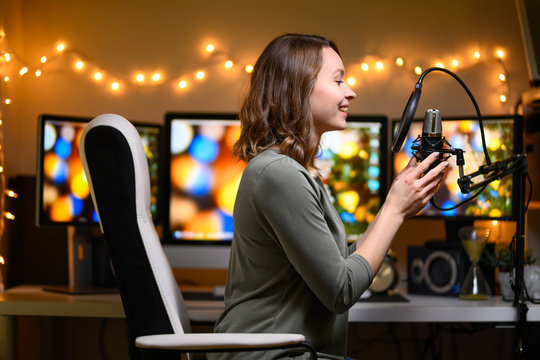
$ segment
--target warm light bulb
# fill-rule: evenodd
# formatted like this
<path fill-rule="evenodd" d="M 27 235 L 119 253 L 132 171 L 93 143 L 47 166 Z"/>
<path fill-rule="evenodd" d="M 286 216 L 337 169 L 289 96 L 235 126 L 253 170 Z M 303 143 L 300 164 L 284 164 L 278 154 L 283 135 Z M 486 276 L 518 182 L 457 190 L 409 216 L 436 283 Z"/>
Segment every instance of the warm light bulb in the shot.
<path fill-rule="evenodd" d="M 479 59 L 480 57 L 480 53 L 479 51 L 475 51 L 473 55 L 475 57 L 473 58 Z"/>
<path fill-rule="evenodd" d="M 3 173 L 4 171 L 4 167 L 0 165 L 0 173 Z"/>
<path fill-rule="evenodd" d="M 459 61 L 457 59 L 453 59 L 455 60 L 452 60 L 452 64 L 454 67 L 458 67 L 459 65 Z"/>
<path fill-rule="evenodd" d="M 117 91 L 118 90 L 120 86 L 118 82 L 113 82 L 111 85 L 111 89 L 114 91 Z"/>
<path fill-rule="evenodd" d="M 499 97 L 499 99 L 501 103 L 505 103 L 507 100 L 507 98 L 505 94 L 501 94 Z"/>
<path fill-rule="evenodd" d="M 15 217 L 12 213 L 8 212 L 5 212 L 4 216 L 6 216 L 4 217 L 10 220 L 14 220 L 15 218 Z"/>
<path fill-rule="evenodd" d="M 382 70 L 384 67 L 384 65 L 382 61 L 377 61 L 375 65 L 377 69 Z"/>
<path fill-rule="evenodd" d="M 24 67 L 20 69 L 19 74 L 22 76 L 28 72 L 28 68 L 26 67 Z"/>
<path fill-rule="evenodd" d="M 1 255 L 0 258 L 0 264 L 4 265 L 5 263 L 5 261 L 3 257 Z"/>
<path fill-rule="evenodd" d="M 46 56 L 42 56 L 40 60 L 41 62 L 42 63 L 48 62 L 47 61 L 47 57 Z"/>
<path fill-rule="evenodd" d="M 353 77 L 348 77 L 346 81 L 349 86 L 354 86 L 356 83 L 356 79 Z"/>
<path fill-rule="evenodd" d="M 179 80 L 178 87 L 182 89 L 186 88 L 188 84 L 186 80 L 181 80 L 180 82 Z"/>
<path fill-rule="evenodd" d="M 233 66 L 233 62 L 231 60 L 227 60 L 224 64 L 224 68 L 229 69 L 231 69 Z"/>
<path fill-rule="evenodd" d="M 195 78 L 199 80 L 201 80 L 205 78 L 205 73 L 203 71 L 199 71 L 195 74 Z"/>
<path fill-rule="evenodd" d="M 141 83 L 142 82 L 144 81 L 144 75 L 140 73 L 138 74 L 137 74 L 135 78 L 137 82 Z"/>
<path fill-rule="evenodd" d="M 369 66 L 365 63 L 362 63 L 361 65 L 361 69 L 364 71 L 368 71 L 369 70 Z"/>
<path fill-rule="evenodd" d="M 422 68 L 420 66 L 416 66 L 414 70 L 415 74 L 419 75 L 422 74 Z"/>
<path fill-rule="evenodd" d="M 211 53 L 212 52 L 215 50 L 215 46 L 212 44 L 207 44 L 205 48 L 207 52 Z"/>
<path fill-rule="evenodd" d="M 61 43 L 59 43 L 56 48 L 57 51 L 60 52 L 64 51 L 65 49 L 65 44 Z"/>
<path fill-rule="evenodd" d="M 10 62 L 11 60 L 11 54 L 7 53 L 5 53 L 4 56 L 4 58 L 6 62 Z"/>
<path fill-rule="evenodd" d="M 5 104 L 7 105 L 11 104 L 12 101 L 10 100 L 12 99 L 6 98 L 4 101 Z"/>
<path fill-rule="evenodd" d="M 97 81 L 101 80 L 103 77 L 102 73 L 101 72 L 98 72 L 94 73 L 94 79 Z"/>
<path fill-rule="evenodd" d="M 500 73 L 498 77 L 499 77 L 499 80 L 503 82 L 506 81 L 506 77 L 505 74 L 501 73 Z"/>
<path fill-rule="evenodd" d="M 9 76 L 6 76 L 3 78 L 4 82 L 8 82 L 10 80 Z"/>
<path fill-rule="evenodd" d="M 35 75 L 36 77 L 40 77 L 42 73 L 41 70 L 36 70 Z"/>
<path fill-rule="evenodd" d="M 497 57 L 501 59 L 504 58 L 505 54 L 503 50 L 502 49 L 498 49 L 496 52 Z"/>
<path fill-rule="evenodd" d="M 404 59 L 401 57 L 397 57 L 395 61 L 395 62 L 398 67 L 402 67 L 404 64 Z"/>
<path fill-rule="evenodd" d="M 498 225 L 498 221 L 497 220 L 493 220 L 492 223 L 493 226 L 497 226 Z"/>
<path fill-rule="evenodd" d="M 435 67 L 441 68 L 445 68 L 444 67 L 443 63 L 439 62 L 438 61 L 435 65 Z"/>
<path fill-rule="evenodd" d="M 75 64 L 75 68 L 78 70 L 82 70 L 84 67 L 84 62 L 79 60 L 79 62 L 78 60 Z"/>
<path fill-rule="evenodd" d="M 245 66 L 245 69 L 246 73 L 249 73 L 253 72 L 254 67 L 252 66 L 254 65 L 249 64 Z"/>
<path fill-rule="evenodd" d="M 158 73 L 154 73 L 152 76 L 152 81 L 156 82 L 160 80 L 161 79 L 161 75 Z"/>
<path fill-rule="evenodd" d="M 18 194 L 16 193 L 12 190 L 7 189 L 5 190 L 6 196 L 7 196 L 11 198 L 18 198 Z"/>

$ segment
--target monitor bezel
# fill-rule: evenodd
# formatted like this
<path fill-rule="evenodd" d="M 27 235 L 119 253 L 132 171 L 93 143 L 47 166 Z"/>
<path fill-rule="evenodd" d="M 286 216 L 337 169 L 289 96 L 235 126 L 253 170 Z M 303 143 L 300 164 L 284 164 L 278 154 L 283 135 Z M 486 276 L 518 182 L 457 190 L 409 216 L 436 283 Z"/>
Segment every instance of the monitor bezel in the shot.
<path fill-rule="evenodd" d="M 46 122 L 55 120 L 70 123 L 81 123 L 86 124 L 94 118 L 89 117 L 48 114 L 38 115 L 38 129 L 36 167 L 36 193 L 35 200 L 36 204 L 35 215 L 35 221 L 37 226 L 42 227 L 51 227 L 55 226 L 62 227 L 72 226 L 81 227 L 98 227 L 100 223 L 92 221 L 53 221 L 48 218 L 43 210 L 43 192 L 44 178 L 43 169 L 44 153 L 43 149 L 44 143 L 44 127 Z M 153 221 L 156 226 L 161 222 L 162 215 L 161 192 L 158 185 L 161 183 L 162 171 L 162 159 L 163 127 L 159 124 L 146 122 L 130 121 L 136 127 L 140 126 L 142 127 L 155 128 L 159 130 L 159 145 L 158 143 L 159 158 L 157 162 L 159 175 L 158 182 L 157 205 L 157 211 Z"/>
<path fill-rule="evenodd" d="M 445 215 L 441 214 L 433 215 L 420 214 L 413 217 L 420 219 L 435 219 L 462 222 L 460 221 L 489 220 L 514 221 L 517 220 L 519 203 L 517 186 L 514 185 L 518 183 L 518 174 L 514 173 L 512 175 L 512 213 L 507 216 L 496 217 L 484 216 L 460 215 Z M 514 133 L 513 144 L 513 154 L 517 154 L 522 153 L 523 147 L 523 118 L 518 115 L 512 115 L 494 115 L 482 116 L 482 121 L 512 120 Z M 477 120 L 477 115 L 471 116 L 450 116 L 442 118 L 443 124 L 442 128 L 444 133 L 444 121 L 458 121 Z M 395 155 L 392 151 L 390 161 L 390 180 L 394 179 L 397 175 L 394 168 Z M 393 119 L 391 124 L 392 132 L 394 131 L 400 119 Z M 423 118 L 416 118 L 412 122 L 424 122 Z M 475 194 L 478 190 L 470 192 L 469 196 Z M 451 161 L 455 161 L 455 157 L 452 157 Z M 504 159 L 495 159 L 498 161 Z"/>

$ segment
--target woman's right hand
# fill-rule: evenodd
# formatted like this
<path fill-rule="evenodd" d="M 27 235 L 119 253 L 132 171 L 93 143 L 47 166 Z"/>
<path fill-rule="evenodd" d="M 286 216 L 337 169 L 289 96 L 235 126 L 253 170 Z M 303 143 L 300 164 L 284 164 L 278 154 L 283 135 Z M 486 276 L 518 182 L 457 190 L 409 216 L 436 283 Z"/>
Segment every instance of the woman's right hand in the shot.
<path fill-rule="evenodd" d="M 387 196 L 385 203 L 388 206 L 395 212 L 404 219 L 412 217 L 425 207 L 437 190 L 440 183 L 443 179 L 448 165 L 448 161 L 443 161 L 435 167 L 428 171 L 429 167 L 437 160 L 439 153 L 433 153 L 425 159 L 419 164 L 413 156 L 407 165 L 394 180 Z"/>

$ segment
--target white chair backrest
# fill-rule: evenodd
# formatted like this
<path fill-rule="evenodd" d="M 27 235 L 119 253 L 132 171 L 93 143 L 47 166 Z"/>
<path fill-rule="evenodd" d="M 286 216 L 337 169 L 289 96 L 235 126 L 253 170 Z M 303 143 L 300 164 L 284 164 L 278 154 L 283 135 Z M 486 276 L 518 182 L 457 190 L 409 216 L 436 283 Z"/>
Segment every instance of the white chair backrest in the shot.
<path fill-rule="evenodd" d="M 87 164 L 84 145 L 87 134 L 97 127 L 109 127 L 115 129 L 122 134 L 128 144 L 131 151 L 133 164 L 135 172 L 135 197 L 137 220 L 138 227 L 151 268 L 170 321 L 175 333 L 191 332 L 189 320 L 182 295 L 175 279 L 170 265 L 161 245 L 160 240 L 154 225 L 150 208 L 150 180 L 146 154 L 139 134 L 134 126 L 127 120 L 119 115 L 111 114 L 105 114 L 97 117 L 87 125 L 81 137 L 80 147 L 81 157 L 95 207 L 101 222 L 100 214 Z"/>

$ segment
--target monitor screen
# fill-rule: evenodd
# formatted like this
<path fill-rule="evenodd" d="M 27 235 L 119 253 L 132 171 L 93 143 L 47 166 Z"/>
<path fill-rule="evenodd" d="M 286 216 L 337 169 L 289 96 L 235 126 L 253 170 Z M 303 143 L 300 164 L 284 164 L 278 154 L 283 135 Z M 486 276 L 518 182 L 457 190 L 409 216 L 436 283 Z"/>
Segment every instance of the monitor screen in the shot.
<path fill-rule="evenodd" d="M 166 114 L 167 161 L 166 173 L 168 199 L 165 201 L 168 221 L 165 222 L 165 242 L 171 241 L 175 243 L 192 243 L 196 241 L 203 241 L 215 243 L 229 243 L 232 239 L 232 213 L 238 187 L 245 163 L 234 159 L 232 149 L 240 134 L 240 124 L 235 114 Z"/>
<path fill-rule="evenodd" d="M 96 212 L 94 208 L 79 154 L 79 139 L 85 125 L 92 118 L 83 118 L 52 115 L 40 115 L 38 121 L 39 126 L 38 135 L 38 141 L 36 195 L 36 220 L 38 225 L 95 225 L 98 221 Z M 159 215 L 158 197 L 160 166 L 160 146 L 161 126 L 156 124 L 145 124 L 133 123 L 140 134 L 148 160 L 151 183 L 151 211 L 156 223 Z"/>
<path fill-rule="evenodd" d="M 386 194 L 387 140 L 387 118 L 380 116 L 348 116 L 347 121 L 347 126 L 346 130 L 324 133 L 321 142 L 321 152 L 316 163 L 320 170 L 323 182 L 328 186 L 336 208 L 344 224 L 349 242 L 357 240 L 364 232 L 379 210 Z"/>
<path fill-rule="evenodd" d="M 491 182 L 478 197 L 451 211 L 439 211 L 429 204 L 417 215 L 426 217 L 512 220 L 514 218 L 515 200 L 512 176 L 506 176 L 499 180 Z M 464 150 L 465 165 L 464 170 L 465 175 L 470 174 L 478 170 L 481 165 L 485 164 L 485 158 L 482 146 L 479 124 L 475 116 L 456 118 L 443 118 L 442 127 L 443 135 L 452 147 Z M 510 157 L 517 152 L 521 152 L 522 144 L 521 121 L 514 121 L 513 116 L 488 116 L 483 118 L 485 138 L 491 162 L 502 160 Z M 449 169 L 446 177 L 434 197 L 434 201 L 437 206 L 444 209 L 452 207 L 477 192 L 476 190 L 469 194 L 462 194 L 457 182 L 459 174 L 454 155 L 449 160 Z M 412 155 L 411 148 L 412 143 L 422 132 L 423 120 L 414 120 L 400 152 L 393 155 L 392 171 L 394 175 L 403 169 Z M 397 120 L 393 122 L 394 132 L 398 124 Z M 483 179 L 477 178 L 475 184 Z"/>

